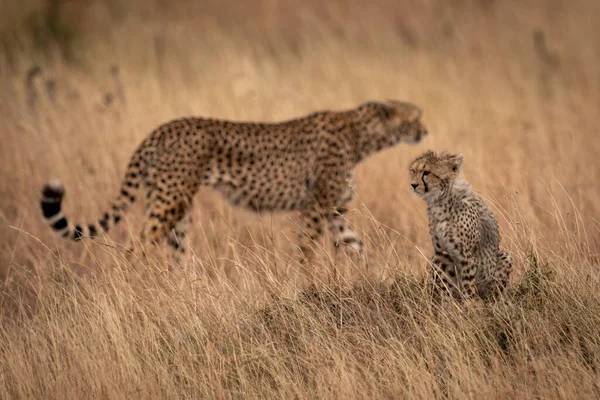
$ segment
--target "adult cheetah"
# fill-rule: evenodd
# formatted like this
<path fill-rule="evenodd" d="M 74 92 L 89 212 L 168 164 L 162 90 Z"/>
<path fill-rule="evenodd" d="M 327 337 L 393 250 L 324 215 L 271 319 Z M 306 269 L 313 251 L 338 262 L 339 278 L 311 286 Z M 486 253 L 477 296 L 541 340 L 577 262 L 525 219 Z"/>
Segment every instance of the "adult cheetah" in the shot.
<path fill-rule="evenodd" d="M 146 193 L 146 217 L 141 234 L 141 243 L 157 243 L 166 237 L 169 244 L 183 252 L 184 227 L 189 224 L 189 211 L 195 194 L 202 185 L 212 186 L 234 204 L 258 211 L 301 211 L 300 247 L 306 255 L 312 240 L 318 239 L 323 233 L 323 226 L 326 220 L 336 244 L 343 243 L 362 254 L 363 244 L 342 216 L 353 195 L 353 171 L 357 164 L 374 153 L 402 142 L 417 143 L 428 133 L 421 121 L 421 109 L 409 103 L 389 100 L 382 102 L 369 102 L 345 111 L 322 111 L 300 118 L 278 123 L 252 123 L 200 118 L 188 118 L 171 121 L 155 129 L 135 151 L 128 166 L 117 198 L 99 220 L 90 224 L 71 225 L 61 211 L 64 189 L 59 181 L 48 182 L 43 189 L 41 204 L 44 216 L 53 229 L 64 237 L 76 240 L 93 237 L 108 230 L 119 221 L 136 198 L 136 193 L 142 186 Z"/>
<path fill-rule="evenodd" d="M 500 294 L 508 283 L 512 265 L 509 255 L 499 248 L 500 239 L 498 223 L 492 211 L 483 199 L 473 191 L 470 185 L 459 176 L 463 158 L 463 154 L 453 155 L 443 152 L 436 152 L 429 150 L 414 160 L 410 165 L 411 187 L 414 192 L 426 201 L 429 221 L 429 231 L 434 249 L 431 272 L 436 291 L 455 297 L 469 297 L 476 293 L 483 298 Z"/>

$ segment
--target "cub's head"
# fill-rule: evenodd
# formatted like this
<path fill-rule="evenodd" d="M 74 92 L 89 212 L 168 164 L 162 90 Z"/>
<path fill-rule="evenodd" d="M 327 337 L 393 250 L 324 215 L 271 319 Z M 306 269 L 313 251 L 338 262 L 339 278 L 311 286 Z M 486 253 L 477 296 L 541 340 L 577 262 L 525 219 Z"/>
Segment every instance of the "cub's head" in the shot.
<path fill-rule="evenodd" d="M 422 112 L 420 108 L 411 103 L 394 100 L 387 100 L 378 104 L 380 109 L 379 111 L 381 123 L 383 124 L 384 133 L 387 137 L 389 147 L 399 142 L 418 143 L 429 133 L 421 121 Z"/>
<path fill-rule="evenodd" d="M 463 158 L 462 154 L 455 155 L 444 152 L 439 152 L 428 150 L 412 162 L 409 168 L 411 176 L 411 187 L 414 193 L 426 200 L 433 199 L 445 194 L 454 182 L 459 176 Z"/>

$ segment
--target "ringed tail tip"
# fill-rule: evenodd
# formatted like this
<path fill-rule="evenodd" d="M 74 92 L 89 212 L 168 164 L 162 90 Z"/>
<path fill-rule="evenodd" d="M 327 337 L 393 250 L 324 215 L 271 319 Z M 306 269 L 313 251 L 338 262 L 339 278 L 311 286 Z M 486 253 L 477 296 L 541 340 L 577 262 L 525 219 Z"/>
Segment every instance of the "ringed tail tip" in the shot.
<path fill-rule="evenodd" d="M 61 181 L 56 179 L 54 179 L 47 182 L 44 186 L 42 191 L 43 201 L 54 202 L 62 200 L 64 196 L 65 190 L 63 185 Z"/>
<path fill-rule="evenodd" d="M 58 180 L 51 180 L 43 186 L 41 204 L 42 211 L 47 223 L 56 231 L 66 234 L 69 232 L 68 223 L 61 210 L 61 205 L 65 190 L 63 184 Z"/>

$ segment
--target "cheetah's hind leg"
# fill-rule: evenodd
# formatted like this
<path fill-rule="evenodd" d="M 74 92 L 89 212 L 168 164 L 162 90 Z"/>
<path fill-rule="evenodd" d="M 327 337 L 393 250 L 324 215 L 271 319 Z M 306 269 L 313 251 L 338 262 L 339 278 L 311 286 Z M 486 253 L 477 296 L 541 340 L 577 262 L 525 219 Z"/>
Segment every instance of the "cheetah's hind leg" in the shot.
<path fill-rule="evenodd" d="M 496 268 L 490 272 L 489 282 L 488 283 L 486 292 L 487 296 L 490 296 L 495 299 L 501 296 L 508 285 L 512 268 L 512 261 L 508 253 L 499 250 L 497 258 Z"/>
<path fill-rule="evenodd" d="M 185 218 L 188 217 L 191 201 L 190 197 L 183 197 L 180 193 L 178 197 L 172 196 L 177 200 L 167 201 L 157 196 L 151 195 L 147 206 L 146 216 L 140 237 L 140 244 L 143 250 L 147 245 L 157 246 L 166 238 L 171 248 L 182 247 L 185 241 L 183 239 L 186 225 L 191 222 Z"/>
<path fill-rule="evenodd" d="M 441 253 L 436 251 L 431 260 L 431 267 L 429 271 L 429 278 L 434 300 L 444 303 L 460 296 L 460 292 L 458 282 L 458 272 L 455 264 L 451 257 L 446 253 Z"/>
<path fill-rule="evenodd" d="M 301 265 L 305 267 L 316 258 L 315 246 L 318 246 L 318 241 L 323 235 L 324 216 L 323 212 L 316 207 L 312 209 L 312 207 L 301 211 L 299 229 L 300 227 L 300 232 L 298 232 L 298 242 L 301 253 L 300 260 Z"/>
<path fill-rule="evenodd" d="M 173 257 L 175 264 L 181 267 L 185 266 L 187 259 L 190 256 L 188 246 L 187 231 L 193 222 L 191 206 L 189 207 L 183 218 L 177 222 L 174 228 L 170 232 L 167 238 L 167 242 L 171 249 L 172 249 Z"/>

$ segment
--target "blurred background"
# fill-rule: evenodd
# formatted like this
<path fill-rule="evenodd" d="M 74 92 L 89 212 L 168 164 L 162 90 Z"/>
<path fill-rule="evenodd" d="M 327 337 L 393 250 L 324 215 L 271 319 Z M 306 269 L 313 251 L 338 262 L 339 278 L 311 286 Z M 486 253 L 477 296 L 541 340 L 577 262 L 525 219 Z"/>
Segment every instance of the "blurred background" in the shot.
<path fill-rule="evenodd" d="M 598 398 L 600 394 L 600 275 L 600 196 L 600 0 L 353 0 L 307 1 L 259 0 L 0 0 L 0 398 L 444 398 Z M 357 193 L 347 215 L 366 245 L 369 269 L 355 265 L 333 251 L 326 237 L 316 260 L 303 270 L 295 256 L 297 227 L 292 214 L 257 214 L 231 207 L 208 187 L 195 198 L 190 239 L 191 260 L 184 268 L 173 268 L 172 259 L 152 250 L 144 260 L 128 259 L 123 251 L 138 234 L 144 208 L 140 205 L 105 239 L 75 243 L 56 236 L 43 220 L 39 204 L 42 184 L 58 176 L 66 186 L 64 213 L 76 224 L 98 217 L 115 196 L 131 154 L 142 139 L 161 123 L 188 115 L 236 120 L 279 121 L 321 110 L 339 110 L 387 97 L 419 104 L 430 134 L 419 146 L 400 145 L 372 157 L 356 168 Z M 493 305 L 475 301 L 467 307 L 434 308 L 422 284 L 432 251 L 424 202 L 411 193 L 407 168 L 412 159 L 428 148 L 464 153 L 463 175 L 491 205 L 500 222 L 502 244 L 515 263 L 507 298 Z"/>

